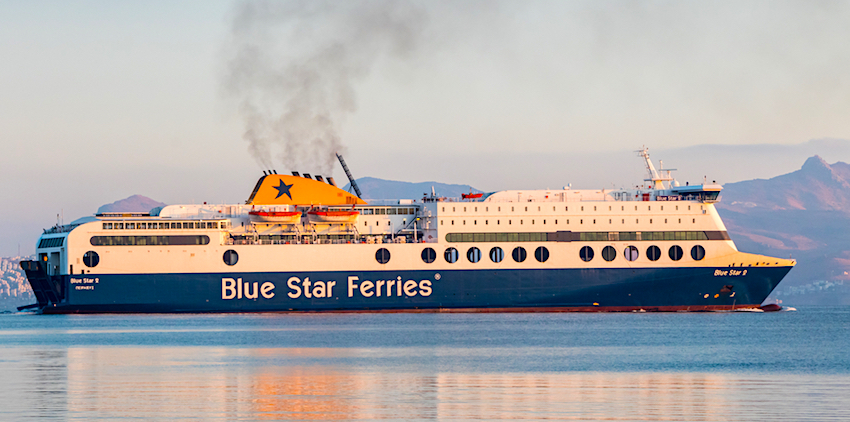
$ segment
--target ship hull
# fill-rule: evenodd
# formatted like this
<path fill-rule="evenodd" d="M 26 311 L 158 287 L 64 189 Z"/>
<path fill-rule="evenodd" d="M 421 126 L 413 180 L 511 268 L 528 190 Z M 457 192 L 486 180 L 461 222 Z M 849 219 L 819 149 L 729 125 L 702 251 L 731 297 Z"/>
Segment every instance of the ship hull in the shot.
<path fill-rule="evenodd" d="M 94 274 L 62 276 L 65 299 L 42 309 L 42 313 L 257 312 L 555 312 L 578 311 L 593 312 L 616 311 L 714 311 L 758 307 L 792 267 L 733 267 L 562 269 L 486 270 L 282 272 L 153 274 Z"/>

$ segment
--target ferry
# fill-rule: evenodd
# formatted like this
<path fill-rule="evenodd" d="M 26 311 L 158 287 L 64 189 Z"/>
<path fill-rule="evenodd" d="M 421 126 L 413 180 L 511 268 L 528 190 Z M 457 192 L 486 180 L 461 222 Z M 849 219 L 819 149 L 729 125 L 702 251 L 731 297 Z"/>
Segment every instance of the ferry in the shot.
<path fill-rule="evenodd" d="M 141 213 L 102 213 L 44 230 L 37 243 L 37 259 L 21 263 L 38 303 L 23 307 L 45 313 L 260 312 L 523 312 L 546 311 L 727 311 L 757 309 L 794 265 L 796 261 L 742 252 L 735 247 L 715 207 L 723 187 L 714 183 L 681 186 L 663 166 L 656 170 L 645 147 L 639 151 L 649 176 L 633 189 L 572 190 L 570 186 L 552 190 L 507 190 L 445 199 L 432 193 L 422 198 L 365 202 L 341 155 L 339 159 L 355 193 L 338 188 L 332 178 L 265 171 L 245 203 L 170 205 Z"/>

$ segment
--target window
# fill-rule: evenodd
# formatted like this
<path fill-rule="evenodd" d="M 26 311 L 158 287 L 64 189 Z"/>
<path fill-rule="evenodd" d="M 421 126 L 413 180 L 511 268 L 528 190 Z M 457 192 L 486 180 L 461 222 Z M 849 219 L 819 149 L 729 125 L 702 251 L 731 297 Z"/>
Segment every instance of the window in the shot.
<path fill-rule="evenodd" d="M 444 255 L 444 259 L 449 263 L 455 263 L 458 259 L 458 253 L 457 249 L 451 247 L 446 249 Z"/>
<path fill-rule="evenodd" d="M 594 253 L 592 248 L 588 246 L 585 246 L 581 248 L 580 253 L 580 257 L 583 261 L 588 262 L 592 260 L 594 256 Z"/>
<path fill-rule="evenodd" d="M 499 247 L 495 247 L 491 249 L 489 254 L 490 258 L 494 263 L 498 263 L 502 261 L 504 257 L 504 253 L 502 249 Z"/>
<path fill-rule="evenodd" d="M 517 262 L 522 262 L 526 259 L 527 255 L 527 253 L 525 249 L 521 247 L 516 247 L 512 252 L 512 258 Z"/>
<path fill-rule="evenodd" d="M 656 246 L 653 245 L 648 248 L 646 254 L 647 258 L 652 261 L 656 261 L 660 258 L 661 254 L 660 248 Z"/>
<path fill-rule="evenodd" d="M 375 259 L 381 264 L 386 264 L 390 259 L 390 255 L 389 251 L 385 248 L 381 248 L 376 251 Z"/>
<path fill-rule="evenodd" d="M 99 256 L 96 252 L 92 251 L 87 251 L 83 256 L 83 261 L 86 266 L 90 268 L 95 267 L 98 265 L 99 261 Z"/>
<path fill-rule="evenodd" d="M 603 248 L 602 255 L 602 256 L 604 260 L 609 262 L 614 260 L 616 257 L 616 250 L 611 246 L 607 246 Z"/>
<path fill-rule="evenodd" d="M 692 247 L 691 251 L 691 255 L 694 260 L 698 261 L 702 260 L 705 256 L 705 250 L 702 246 L 698 245 L 696 245 Z"/>
<path fill-rule="evenodd" d="M 176 236 L 95 236 L 90 239 L 91 246 L 123 246 L 146 245 L 164 246 L 175 245 L 208 245 L 211 239 L 205 235 L 195 236 L 197 235 L 178 235 Z"/>
<path fill-rule="evenodd" d="M 238 255 L 236 251 L 232 250 L 227 250 L 223 255 L 223 260 L 226 265 L 231 266 L 235 265 L 238 261 Z"/>
<path fill-rule="evenodd" d="M 43 238 L 39 240 L 38 248 L 61 247 L 64 242 L 64 237 L 54 237 L 52 238 Z"/>
<path fill-rule="evenodd" d="M 672 245 L 674 246 L 671 246 L 668 252 L 669 256 L 673 261 L 677 261 L 681 259 L 683 255 L 683 251 L 681 247 L 677 245 Z"/>
<path fill-rule="evenodd" d="M 627 261 L 634 261 L 638 259 L 639 253 L 637 247 L 633 246 L 628 246 L 624 251 L 624 255 Z"/>
<path fill-rule="evenodd" d="M 468 249 L 467 254 L 467 258 L 470 262 L 475 263 L 479 262 L 481 257 L 481 254 L 480 250 L 476 247 L 472 247 Z"/>
<path fill-rule="evenodd" d="M 423 261 L 430 264 L 436 260 L 436 253 L 434 249 L 432 248 L 426 248 L 422 251 L 421 256 Z"/>
<path fill-rule="evenodd" d="M 538 261 L 542 263 L 547 261 L 549 257 L 549 253 L 547 248 L 542 246 L 538 247 L 535 251 L 535 257 Z"/>

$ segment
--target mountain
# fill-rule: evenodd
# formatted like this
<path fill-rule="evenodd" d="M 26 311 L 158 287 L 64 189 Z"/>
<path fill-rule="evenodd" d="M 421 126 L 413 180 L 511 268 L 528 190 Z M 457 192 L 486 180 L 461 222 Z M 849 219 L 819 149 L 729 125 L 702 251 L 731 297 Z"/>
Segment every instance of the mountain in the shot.
<path fill-rule="evenodd" d="M 740 250 L 775 256 L 792 256 L 799 262 L 780 285 L 775 294 L 775 298 L 793 298 L 795 303 L 850 304 L 850 238 L 847 234 L 850 229 L 850 165 L 840 162 L 829 164 L 818 156 L 808 158 L 800 170 L 766 180 L 760 179 L 728 184 L 723 189 L 721 201 L 717 206 L 731 236 Z"/>
<path fill-rule="evenodd" d="M 141 195 L 132 195 L 130 197 L 108 204 L 102 206 L 98 208 L 97 213 L 112 212 L 147 212 L 154 208 L 167 205 Z"/>
<path fill-rule="evenodd" d="M 818 155 L 808 158 L 799 170 L 768 179 L 758 179 L 726 184 L 717 207 L 730 235 L 740 250 L 773 256 L 790 256 L 797 259 L 797 264 L 771 296 L 788 304 L 850 305 L 850 181 L 850 165 L 843 162 L 829 164 Z M 464 193 L 480 191 L 468 185 L 429 182 L 411 183 L 366 177 L 357 180 L 365 198 L 373 200 L 394 198 L 419 199 L 425 194 L 430 194 L 432 185 L 439 196 L 458 197 Z M 17 306 L 33 303 L 34 299 L 18 263 L 20 258 L 3 258 L 0 262 L 0 310 L 10 310 Z M 147 211 L 163 204 L 142 196 L 135 195 L 126 199 L 100 207 L 98 212 Z"/>
<path fill-rule="evenodd" d="M 850 165 L 840 162 L 830 165 L 817 155 L 807 159 L 800 170 L 766 180 L 760 179 L 729 184 L 724 191 L 723 208 L 742 212 L 750 208 L 758 208 L 782 211 L 795 210 L 850 212 Z"/>
<path fill-rule="evenodd" d="M 29 305 L 36 302 L 30 286 L 19 264 L 21 260 L 35 259 L 34 255 L 29 257 L 0 258 L 0 311 L 10 311 L 15 310 L 17 306 Z"/>
<path fill-rule="evenodd" d="M 437 196 L 446 197 L 459 197 L 465 193 L 479 193 L 481 191 L 468 185 L 440 183 L 436 182 L 424 182 L 414 183 L 408 182 L 387 180 L 370 177 L 365 177 L 356 180 L 357 184 L 360 189 L 364 199 L 419 199 L 426 195 L 431 195 L 432 186 Z M 342 189 L 347 190 L 351 189 L 349 183 Z"/>

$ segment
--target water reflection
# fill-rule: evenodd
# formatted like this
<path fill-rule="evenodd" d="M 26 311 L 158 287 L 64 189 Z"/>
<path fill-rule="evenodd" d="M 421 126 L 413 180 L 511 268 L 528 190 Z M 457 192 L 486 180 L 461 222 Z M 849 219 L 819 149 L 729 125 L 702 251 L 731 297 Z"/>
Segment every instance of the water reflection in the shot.
<path fill-rule="evenodd" d="M 369 420 L 392 419 L 422 420 L 507 419 L 534 420 L 765 420 L 840 420 L 850 418 L 850 377 L 844 375 L 689 373 L 568 372 L 558 373 L 441 372 L 414 365 L 407 371 L 403 366 L 353 365 L 360 357 L 382 355 L 379 349 L 281 348 L 139 347 L 75 347 L 45 351 L 28 348 L 0 348 L 0 370 L 5 378 L 0 386 L 3 402 L 0 419 L 121 420 L 135 419 L 158 420 Z"/>

